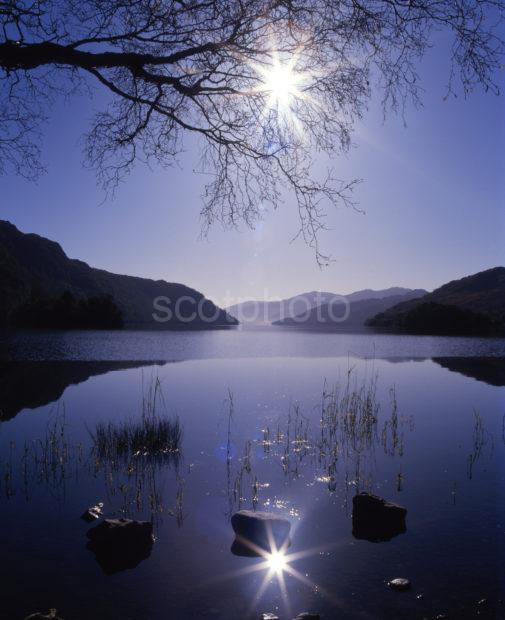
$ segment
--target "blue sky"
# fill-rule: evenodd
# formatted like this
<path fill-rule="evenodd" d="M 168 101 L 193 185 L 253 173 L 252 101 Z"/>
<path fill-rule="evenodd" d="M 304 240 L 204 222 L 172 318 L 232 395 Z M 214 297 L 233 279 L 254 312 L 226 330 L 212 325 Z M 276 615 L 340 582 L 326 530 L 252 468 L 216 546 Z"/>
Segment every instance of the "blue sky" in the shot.
<path fill-rule="evenodd" d="M 36 185 L 15 177 L 0 177 L 1 196 L 0 217 L 16 224 L 22 231 L 35 232 L 58 241 L 70 256 L 111 271 L 180 282 L 190 285 L 220 303 L 243 297 L 276 298 L 316 289 L 344 293 L 367 287 L 382 288 L 396 285 L 432 289 L 440 284 L 505 262 L 505 126 L 503 98 L 477 91 L 472 96 L 444 99 L 448 57 L 434 49 L 422 65 L 424 108 L 407 110 L 406 128 L 401 118 L 390 115 L 384 124 L 379 108 L 373 101 L 364 119 L 357 125 L 351 153 L 335 158 L 332 164 L 339 178 L 363 178 L 355 196 L 366 215 L 342 208 L 328 213 L 327 224 L 331 229 L 321 237 L 322 249 L 332 254 L 334 263 L 320 271 L 311 250 L 300 241 L 290 243 L 298 224 L 296 210 L 289 195 L 278 211 L 268 214 L 256 230 L 224 231 L 216 226 L 205 241 L 200 238 L 199 208 L 204 179 L 192 171 L 198 160 L 198 143 L 188 142 L 178 168 L 149 170 L 141 164 L 118 191 L 114 201 L 105 201 L 92 172 L 82 168 L 80 137 L 101 99 L 78 98 L 56 106 L 45 129 L 44 158 L 48 171 Z M 497 77 L 504 87 L 505 72 Z"/>

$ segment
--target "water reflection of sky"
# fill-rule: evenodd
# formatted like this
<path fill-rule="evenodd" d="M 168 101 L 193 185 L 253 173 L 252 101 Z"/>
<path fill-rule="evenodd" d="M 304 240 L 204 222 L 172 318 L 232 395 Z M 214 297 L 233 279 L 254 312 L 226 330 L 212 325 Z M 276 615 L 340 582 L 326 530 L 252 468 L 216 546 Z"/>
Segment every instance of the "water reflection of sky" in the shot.
<path fill-rule="evenodd" d="M 354 334 L 305 331 L 298 329 L 241 326 L 237 329 L 206 331 L 137 331 L 133 330 L 66 332 L 0 332 L 0 359 L 41 360 L 176 360 L 219 358 L 258 357 L 318 357 L 353 356 L 375 358 L 427 358 L 443 356 L 505 356 L 505 338 L 485 338 L 418 336 L 407 336 L 361 333 Z"/>
<path fill-rule="evenodd" d="M 350 358 L 294 358 L 197 360 L 160 366 L 117 370 L 66 388 L 59 404 L 65 407 L 66 432 L 70 442 L 88 444 L 88 432 L 97 422 L 136 414 L 141 394 L 141 375 L 146 381 L 154 371 L 161 378 L 168 411 L 179 416 L 184 427 L 182 457 L 179 467 L 167 467 L 158 474 L 157 489 L 164 497 L 165 510 L 156 523 L 157 538 L 151 557 L 134 569 L 107 578 L 85 548 L 86 525 L 77 518 L 86 506 L 102 500 L 108 511 L 118 513 L 126 502 L 120 490 L 106 498 L 102 474 L 92 475 L 82 463 L 68 470 L 63 492 L 40 481 L 25 493 L 20 475 L 14 495 L 1 501 L 4 560 L 1 570 L 5 591 L 4 609 L 22 613 L 55 606 L 71 618 L 161 617 L 234 618 L 271 611 L 289 619 L 303 610 L 319 610 L 324 618 L 422 617 L 444 612 L 472 618 L 477 600 L 488 597 L 491 618 L 502 587 L 504 447 L 502 435 L 505 391 L 430 361 L 366 362 Z M 346 379 L 351 366 L 360 380 L 379 374 L 377 398 L 381 405 L 376 441 L 360 461 L 357 475 L 355 455 L 338 454 L 334 473 L 335 491 L 328 491 L 328 473 L 309 448 L 287 473 L 281 461 L 284 443 L 275 441 L 278 432 L 285 434 L 288 414 L 297 402 L 308 423 L 310 444 L 317 431 L 324 378 L 329 386 Z M 285 597 L 276 574 L 247 570 L 264 559 L 236 557 L 229 552 L 233 536 L 228 520 L 229 513 L 239 507 L 250 508 L 256 491 L 258 509 L 274 510 L 292 520 L 292 567 L 305 579 L 301 580 L 284 570 Z M 359 483 L 408 508 L 407 532 L 384 544 L 352 538 L 351 500 Z M 27 441 L 45 436 L 48 419 L 55 415 L 55 404 L 23 411 L 0 427 L 3 473 L 8 461 L 11 440 L 19 452 Z M 403 451 L 387 454 L 382 441 L 383 424 L 391 414 L 390 387 L 395 386 Z M 411 593 L 392 593 L 384 583 L 395 576 L 408 576 L 414 585 Z M 251 468 L 243 476 L 241 492 L 233 494 L 248 442 Z M 475 409 L 484 427 L 476 459 Z M 129 505 L 133 517 L 150 518 L 149 501 L 138 510 Z M 234 408 L 228 445 L 228 389 L 233 394 Z M 176 495 L 182 492 L 182 521 L 176 515 Z M 227 448 L 233 457 L 227 469 Z"/>

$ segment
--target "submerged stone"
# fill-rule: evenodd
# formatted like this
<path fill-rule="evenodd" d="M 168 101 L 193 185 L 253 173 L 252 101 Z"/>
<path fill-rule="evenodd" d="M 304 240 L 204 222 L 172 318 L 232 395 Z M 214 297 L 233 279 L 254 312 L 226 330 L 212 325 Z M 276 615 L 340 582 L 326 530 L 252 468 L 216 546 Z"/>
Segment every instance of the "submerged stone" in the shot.
<path fill-rule="evenodd" d="M 288 520 L 280 516 L 266 512 L 256 512 L 248 510 L 242 510 L 232 515 L 231 524 L 235 533 L 236 537 L 232 545 L 231 551 L 236 555 L 243 555 L 252 557 L 262 555 L 262 551 L 270 552 L 283 547 L 285 548 L 290 545 L 289 536 L 291 525 Z"/>
<path fill-rule="evenodd" d="M 142 561 L 150 556 L 154 540 L 153 535 L 153 527 L 151 522 L 122 519 L 107 519 L 88 531 L 87 536 L 89 540 L 87 548 L 95 553 L 96 559 L 103 571 L 107 574 L 112 574 L 124 570 L 134 568 Z"/>
<path fill-rule="evenodd" d="M 368 540 L 372 542 L 380 542 L 387 541 L 396 536 L 406 531 L 406 525 L 405 520 L 407 512 L 406 508 L 394 503 L 385 500 L 375 495 L 366 492 L 362 492 L 353 497 L 353 511 L 352 516 L 353 532 L 353 536 L 358 539 Z"/>
<path fill-rule="evenodd" d="M 38 612 L 31 614 L 24 619 L 26 620 L 63 620 L 57 616 L 57 610 L 55 609 L 50 609 L 46 614 L 39 612 Z"/>

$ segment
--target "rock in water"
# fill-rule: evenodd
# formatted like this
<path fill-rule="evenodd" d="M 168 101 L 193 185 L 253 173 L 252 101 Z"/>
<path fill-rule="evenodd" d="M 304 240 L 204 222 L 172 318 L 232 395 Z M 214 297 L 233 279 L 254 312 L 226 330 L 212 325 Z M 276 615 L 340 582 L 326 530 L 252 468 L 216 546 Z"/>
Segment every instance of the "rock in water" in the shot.
<path fill-rule="evenodd" d="M 235 555 L 243 555 L 252 557 L 262 555 L 261 551 L 271 552 L 282 547 L 286 548 L 290 544 L 289 537 L 291 525 L 287 519 L 267 512 L 257 512 L 246 510 L 241 510 L 232 516 L 231 523 L 236 536 L 231 549 Z"/>
<path fill-rule="evenodd" d="M 314 614 L 306 612 L 303 612 L 297 616 L 292 620 L 320 620 L 320 618 L 319 614 Z"/>
<path fill-rule="evenodd" d="M 387 541 L 394 537 L 406 531 L 406 525 L 405 521 L 407 510 L 401 506 L 385 500 L 375 495 L 366 492 L 362 492 L 353 497 L 353 512 L 352 516 L 353 528 L 353 536 L 358 539 L 364 539 L 373 542 Z"/>
<path fill-rule="evenodd" d="M 62 620 L 61 618 L 57 617 L 57 610 L 55 609 L 50 609 L 47 614 L 44 614 L 40 612 L 38 612 L 31 614 L 24 619 L 26 620 Z"/>
<path fill-rule="evenodd" d="M 399 591 L 405 591 L 409 589 L 410 589 L 411 585 L 410 581 L 408 579 L 404 578 L 395 578 L 388 582 L 388 586 L 393 589 Z"/>
<path fill-rule="evenodd" d="M 261 614 L 260 620 L 279 620 L 278 616 L 272 613 L 265 613 Z"/>
<path fill-rule="evenodd" d="M 101 502 L 89 508 L 81 515 L 81 519 L 82 519 L 88 522 L 91 522 L 98 519 L 102 516 L 103 510 L 103 503 Z"/>
<path fill-rule="evenodd" d="M 96 559 L 103 571 L 107 574 L 112 574 L 127 569 L 134 568 L 143 560 L 149 557 L 153 543 L 153 527 L 151 522 L 122 519 L 106 519 L 101 523 L 87 531 L 88 541 L 87 548 L 95 553 Z"/>

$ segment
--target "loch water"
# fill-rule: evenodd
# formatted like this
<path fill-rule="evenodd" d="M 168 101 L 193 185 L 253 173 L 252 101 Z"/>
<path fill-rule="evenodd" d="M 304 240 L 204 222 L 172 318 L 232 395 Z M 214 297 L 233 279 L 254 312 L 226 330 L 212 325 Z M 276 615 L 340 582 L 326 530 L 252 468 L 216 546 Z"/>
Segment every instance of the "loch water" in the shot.
<path fill-rule="evenodd" d="M 487 339 L 325 334 L 261 329 L 202 332 L 71 332 L 4 334 L 0 337 L 0 460 L 1 619 L 25 618 L 29 613 L 56 608 L 64 620 L 237 619 L 256 618 L 267 611 L 289 620 L 304 611 L 318 612 L 322 619 L 431 618 L 444 613 L 450 618 L 505 618 L 505 340 Z M 98 458 L 92 439 L 98 425 L 140 421 L 150 390 L 158 384 L 158 414 L 180 422 L 182 433 L 178 452 L 153 462 L 141 454 L 125 465 Z M 156 538 L 149 555 L 135 566 L 107 574 L 87 545 L 86 531 L 95 526 L 80 519 L 83 510 L 101 501 L 105 516 L 152 520 Z M 240 557 L 229 551 L 234 537 L 229 518 L 238 509 L 267 510 L 291 521 L 291 547 L 287 550 L 285 570 L 271 571 L 262 558 Z M 407 507 L 406 531 L 382 542 L 371 542 L 352 529 L 352 497 L 364 489 Z M 394 577 L 407 577 L 412 585 L 408 592 L 394 592 L 386 583 Z"/>

